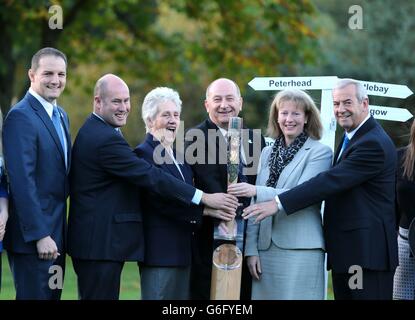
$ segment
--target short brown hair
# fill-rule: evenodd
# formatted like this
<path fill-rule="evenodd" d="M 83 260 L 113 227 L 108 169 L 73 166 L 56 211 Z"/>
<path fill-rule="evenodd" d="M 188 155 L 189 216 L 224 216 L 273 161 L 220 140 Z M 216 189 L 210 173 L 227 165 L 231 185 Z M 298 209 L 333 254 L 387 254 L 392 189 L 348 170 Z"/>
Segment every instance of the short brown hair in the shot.
<path fill-rule="evenodd" d="M 66 67 L 67 65 L 67 59 L 65 54 L 57 49 L 50 47 L 46 47 L 41 49 L 33 55 L 31 62 L 31 70 L 36 71 L 39 66 L 39 62 L 42 57 L 45 56 L 54 56 L 62 58 L 64 60 Z"/>

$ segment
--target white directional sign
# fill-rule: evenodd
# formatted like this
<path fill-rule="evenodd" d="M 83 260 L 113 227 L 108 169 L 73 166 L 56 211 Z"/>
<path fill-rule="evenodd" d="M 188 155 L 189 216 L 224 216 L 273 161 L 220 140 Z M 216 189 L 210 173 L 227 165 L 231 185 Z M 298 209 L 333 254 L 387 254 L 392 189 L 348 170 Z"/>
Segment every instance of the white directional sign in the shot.
<path fill-rule="evenodd" d="M 332 90 L 338 79 L 336 76 L 328 76 L 324 77 L 256 77 L 247 84 L 255 90 L 271 90 L 275 91 L 293 88 L 304 90 L 321 90 L 321 118 L 323 125 L 323 136 L 320 141 L 330 147 L 334 151 L 336 124 L 336 120 L 333 113 L 333 107 Z M 375 82 L 360 81 L 366 88 L 368 95 L 380 96 L 398 98 L 405 98 L 409 96 L 413 93 L 407 86 Z M 369 105 L 369 109 L 372 116 L 378 119 L 405 122 L 414 116 L 406 109 L 381 106 Z M 327 285 L 327 271 L 325 274 L 325 282 Z M 266 143 L 272 143 L 271 138 Z"/>
<path fill-rule="evenodd" d="M 358 80 L 363 84 L 367 91 L 368 95 L 382 96 L 387 97 L 401 98 L 403 99 L 409 96 L 414 93 L 405 85 L 400 85 L 384 83 L 362 81 Z"/>
<path fill-rule="evenodd" d="M 407 109 L 401 108 L 397 108 L 382 106 L 373 105 L 369 105 L 369 109 L 370 113 L 374 118 L 383 120 L 396 121 L 404 122 L 412 118 L 413 116 Z"/>
<path fill-rule="evenodd" d="M 314 76 L 312 77 L 254 77 L 248 84 L 255 90 L 270 90 L 277 91 L 291 88 L 295 88 L 303 90 L 321 90 L 321 118 L 323 125 L 323 135 L 321 142 L 329 146 L 334 149 L 336 125 L 336 121 L 333 112 L 332 90 L 339 79 L 335 76 Z M 414 93 L 405 85 L 401 85 L 376 82 L 371 82 L 359 80 L 365 87 L 368 95 L 398 98 L 405 98 Z M 407 109 L 370 105 L 369 107 L 371 115 L 377 119 L 393 121 L 399 121 L 404 122 L 414 117 Z"/>
<path fill-rule="evenodd" d="M 332 89 L 334 86 L 338 78 L 335 76 L 323 76 L 319 77 L 256 77 L 247 84 L 255 90 L 282 90 L 290 88 L 297 88 L 303 90 L 307 90 Z"/>

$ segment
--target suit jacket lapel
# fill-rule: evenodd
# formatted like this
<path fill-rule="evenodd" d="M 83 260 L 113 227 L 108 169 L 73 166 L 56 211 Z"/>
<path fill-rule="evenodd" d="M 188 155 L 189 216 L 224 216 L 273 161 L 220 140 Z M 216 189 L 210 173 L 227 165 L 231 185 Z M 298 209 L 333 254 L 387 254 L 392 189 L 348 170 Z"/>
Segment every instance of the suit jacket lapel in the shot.
<path fill-rule="evenodd" d="M 378 125 L 377 123 L 371 115 L 368 120 L 359 128 L 353 136 L 348 145 L 348 146 L 341 156 L 340 160 L 339 161 L 345 157 L 348 153 L 350 149 L 350 147 L 358 141 L 365 134 L 373 128 Z M 337 159 L 341 149 L 342 143 L 343 145 L 344 135 L 343 138 L 339 144 L 337 148 L 336 153 L 333 160 L 333 166 L 337 164 L 338 163 Z"/>
<path fill-rule="evenodd" d="M 172 175 L 181 180 L 183 180 L 183 178 L 178 169 L 174 163 L 166 163 L 161 166 L 164 166 Z M 168 154 L 167 157 L 170 157 Z M 166 153 L 165 149 L 164 152 Z"/>
<path fill-rule="evenodd" d="M 181 180 L 183 180 L 183 178 L 178 170 L 178 169 L 174 163 L 175 162 L 171 163 L 163 163 L 162 162 L 161 167 L 168 171 L 175 177 Z M 147 133 L 145 141 L 151 146 L 152 150 L 156 149 L 160 144 L 160 142 L 156 139 L 149 133 Z M 169 160 L 173 161 L 164 148 L 163 148 L 161 152 L 161 156 L 165 159 L 169 156 Z"/>
<path fill-rule="evenodd" d="M 221 155 L 225 154 L 227 159 L 227 144 L 225 143 L 221 144 L 217 140 L 215 144 L 216 159 L 216 163 L 219 164 L 220 177 L 226 177 L 226 186 L 227 184 L 227 164 L 221 164 L 219 160 L 220 160 L 220 155 Z M 209 146 L 208 135 L 209 129 L 213 129 L 216 130 L 218 137 L 215 139 L 221 139 L 223 136 L 218 127 L 209 119 L 207 119 L 207 126 L 206 126 L 208 130 L 206 133 L 206 137 L 207 149 L 208 151 L 211 146 Z"/>
<path fill-rule="evenodd" d="M 335 154 L 333 158 L 332 166 L 335 166 L 338 161 L 337 160 L 341 149 L 342 143 L 343 145 L 344 136 L 343 134 L 343 139 L 342 139 L 337 147 Z"/>
<path fill-rule="evenodd" d="M 353 144 L 353 143 L 368 132 L 376 126 L 379 124 L 375 120 L 371 115 L 368 120 L 359 128 L 350 141 L 349 145 Z"/>
<path fill-rule="evenodd" d="M 184 181 L 188 183 L 189 184 L 193 184 L 193 176 L 191 168 L 188 164 L 178 162 L 178 158 L 176 149 L 173 149 L 173 152 L 177 162 L 180 168 L 182 174 L 184 178 Z M 180 158 L 180 159 L 184 159 L 184 156 Z M 177 172 L 177 168 L 176 166 L 176 170 Z M 181 175 L 180 178 L 182 178 Z M 179 155 L 181 155 L 180 153 Z M 179 174 L 180 176 L 180 173 Z"/>
<path fill-rule="evenodd" d="M 49 132 L 52 138 L 62 157 L 63 162 L 64 160 L 64 152 L 57 133 L 52 121 L 44 108 L 36 98 L 34 97 L 29 93 L 27 93 L 26 97 L 27 97 L 31 106 L 39 117 Z"/>
<path fill-rule="evenodd" d="M 311 141 L 309 137 L 304 144 L 302 148 L 299 149 L 297 153 L 289 164 L 282 171 L 277 183 L 277 188 L 280 188 L 285 187 L 284 186 L 292 172 L 293 172 L 309 151 L 311 146 Z"/>
<path fill-rule="evenodd" d="M 180 167 L 182 171 L 182 173 L 185 179 L 185 183 L 186 182 L 193 185 L 193 176 L 192 171 L 190 167 L 190 166 L 185 163 L 184 164 L 180 164 Z"/>

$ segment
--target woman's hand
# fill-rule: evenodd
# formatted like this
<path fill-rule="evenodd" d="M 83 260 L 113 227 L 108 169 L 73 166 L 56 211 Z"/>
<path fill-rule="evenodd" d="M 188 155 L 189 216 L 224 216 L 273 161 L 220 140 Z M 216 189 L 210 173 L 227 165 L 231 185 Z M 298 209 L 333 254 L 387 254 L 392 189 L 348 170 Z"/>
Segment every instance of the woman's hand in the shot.
<path fill-rule="evenodd" d="M 235 183 L 237 184 L 232 184 L 228 186 L 228 190 L 227 191 L 228 193 L 237 197 L 251 197 L 256 196 L 256 186 L 246 183 Z"/>
<path fill-rule="evenodd" d="M 276 201 L 274 200 L 270 200 L 270 201 L 253 204 L 249 206 L 243 210 L 242 216 L 244 219 L 248 219 L 254 217 L 256 217 L 254 223 L 258 223 L 264 219 L 269 216 L 275 215 L 278 211 L 278 206 Z"/>
<path fill-rule="evenodd" d="M 251 256 L 247 257 L 247 265 L 252 277 L 257 280 L 260 280 L 260 276 L 262 272 L 261 267 L 259 256 Z"/>

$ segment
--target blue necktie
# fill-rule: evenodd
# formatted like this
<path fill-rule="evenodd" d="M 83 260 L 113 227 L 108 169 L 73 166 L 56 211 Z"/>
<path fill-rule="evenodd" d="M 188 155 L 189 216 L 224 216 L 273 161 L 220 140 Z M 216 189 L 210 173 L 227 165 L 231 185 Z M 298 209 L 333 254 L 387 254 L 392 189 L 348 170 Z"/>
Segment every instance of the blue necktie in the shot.
<path fill-rule="evenodd" d="M 54 125 L 56 131 L 58 135 L 62 148 L 63 152 L 64 150 L 65 162 L 65 166 L 66 164 L 66 151 L 64 138 L 61 124 L 60 115 L 60 114 L 57 107 L 55 105 L 53 108 L 52 119 L 52 121 Z"/>
<path fill-rule="evenodd" d="M 342 150 L 343 153 L 344 151 L 347 147 L 350 141 L 348 137 L 346 136 L 348 135 L 345 135 L 342 146 L 341 150 Z"/>
<path fill-rule="evenodd" d="M 122 137 L 123 137 L 123 135 L 119 127 L 118 127 L 114 129 L 116 130 L 115 131 Z"/>
<path fill-rule="evenodd" d="M 347 147 L 350 141 L 346 134 L 345 134 L 343 142 L 340 153 L 339 154 L 339 158 L 338 156 L 337 162 L 339 162 L 341 157 L 344 152 L 344 151 Z"/>

